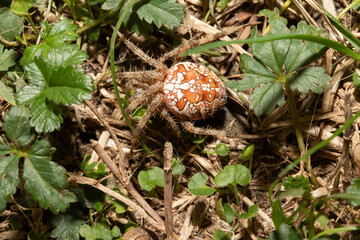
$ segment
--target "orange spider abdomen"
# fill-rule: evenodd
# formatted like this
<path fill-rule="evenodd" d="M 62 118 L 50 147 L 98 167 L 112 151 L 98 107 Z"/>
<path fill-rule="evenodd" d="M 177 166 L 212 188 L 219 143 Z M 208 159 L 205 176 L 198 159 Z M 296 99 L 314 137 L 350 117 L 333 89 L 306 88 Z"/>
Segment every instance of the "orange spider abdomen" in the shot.
<path fill-rule="evenodd" d="M 165 104 L 169 111 L 179 118 L 187 120 L 197 120 L 204 119 L 211 116 L 219 110 L 226 103 L 226 93 L 224 85 L 220 78 L 212 71 L 207 68 L 203 65 L 189 62 L 181 62 L 171 67 L 164 78 L 164 86 L 163 88 Z"/>

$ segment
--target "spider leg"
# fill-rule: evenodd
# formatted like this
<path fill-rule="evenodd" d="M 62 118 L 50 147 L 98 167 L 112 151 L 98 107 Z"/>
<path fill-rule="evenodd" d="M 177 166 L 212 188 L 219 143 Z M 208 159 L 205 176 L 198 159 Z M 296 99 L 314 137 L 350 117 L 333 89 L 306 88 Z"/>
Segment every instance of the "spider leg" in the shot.
<path fill-rule="evenodd" d="M 163 101 L 163 95 L 161 94 L 157 94 L 154 99 L 150 104 L 146 112 L 141 119 L 137 125 L 133 133 L 133 139 L 131 145 L 131 150 L 133 149 L 136 142 L 141 132 L 145 126 L 147 122 Z"/>
<path fill-rule="evenodd" d="M 168 110 L 167 109 L 163 107 L 160 113 L 163 118 L 168 122 L 171 128 L 174 132 L 177 137 L 181 140 L 183 139 L 181 135 L 180 129 L 176 123 L 176 122 L 170 114 Z"/>
<path fill-rule="evenodd" d="M 140 96 L 133 100 L 127 108 L 126 111 L 127 113 L 131 112 L 137 108 L 141 103 L 146 102 L 149 97 L 155 93 L 157 93 L 161 88 L 163 84 L 162 82 L 158 82 L 148 88 L 145 92 L 140 95 Z"/>
<path fill-rule="evenodd" d="M 130 41 L 127 39 L 126 39 L 124 35 L 119 32 L 117 33 L 120 38 L 132 52 L 142 59 L 145 63 L 147 63 L 152 66 L 159 70 L 163 70 L 160 72 L 164 72 L 167 68 L 163 63 L 150 57 L 139 48 Z"/>
<path fill-rule="evenodd" d="M 132 78 L 141 79 L 142 82 L 149 83 L 149 84 L 151 83 L 155 80 L 159 80 L 163 78 L 163 75 L 161 74 L 157 71 L 141 71 L 137 72 L 118 72 L 116 73 L 116 77 L 121 79 L 122 78 L 127 78 L 134 79 Z"/>
<path fill-rule="evenodd" d="M 269 137 L 270 136 L 258 135 L 244 134 L 240 134 L 233 132 L 226 131 L 214 129 L 203 128 L 194 126 L 193 122 L 188 121 L 180 120 L 179 121 L 186 131 L 196 134 L 203 135 L 208 135 L 215 136 L 220 139 L 223 139 L 228 141 L 228 138 L 233 138 L 252 139 L 256 139 L 260 138 Z"/>

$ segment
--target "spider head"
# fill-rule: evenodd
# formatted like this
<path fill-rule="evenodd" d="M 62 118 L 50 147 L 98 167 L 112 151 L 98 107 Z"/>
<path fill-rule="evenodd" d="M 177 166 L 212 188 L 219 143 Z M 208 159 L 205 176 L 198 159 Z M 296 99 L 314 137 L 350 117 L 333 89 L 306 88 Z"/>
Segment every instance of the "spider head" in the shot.
<path fill-rule="evenodd" d="M 181 62 L 171 67 L 168 71 L 164 78 L 164 84 L 163 89 L 165 105 L 169 111 L 179 118 L 186 120 L 197 120 L 204 119 L 213 115 L 226 103 L 226 92 L 224 84 L 218 76 L 212 71 L 207 68 L 203 65 L 189 62 Z"/>

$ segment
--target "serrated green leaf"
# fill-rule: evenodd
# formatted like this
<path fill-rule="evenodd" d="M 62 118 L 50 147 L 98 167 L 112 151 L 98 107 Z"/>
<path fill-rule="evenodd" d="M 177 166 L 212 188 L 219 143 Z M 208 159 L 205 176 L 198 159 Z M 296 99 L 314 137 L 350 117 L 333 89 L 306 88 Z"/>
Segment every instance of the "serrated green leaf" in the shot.
<path fill-rule="evenodd" d="M 21 58 L 20 63 L 20 64 L 24 66 L 30 63 L 37 57 L 46 57 L 47 55 L 52 49 L 53 48 L 46 44 L 42 44 L 38 45 L 34 45 L 30 47 L 25 48 L 23 57 Z"/>
<path fill-rule="evenodd" d="M 11 4 L 11 9 L 15 14 L 20 15 L 24 15 L 28 14 L 28 10 L 32 7 L 32 0 L 13 0 Z"/>
<path fill-rule="evenodd" d="M 69 210 L 65 213 L 61 213 L 57 215 L 54 216 L 51 220 L 52 225 L 56 227 L 51 231 L 51 237 L 54 238 L 61 240 L 78 240 L 79 238 L 79 234 L 80 226 L 85 222 L 82 218 L 82 214 L 81 211 L 72 208 L 71 211 Z"/>
<path fill-rule="evenodd" d="M 46 100 L 45 93 L 41 93 L 34 101 L 31 105 L 31 108 L 30 112 L 31 118 L 30 122 L 31 126 L 35 127 L 35 130 L 39 133 L 51 132 L 56 129 L 60 129 L 60 125 L 63 121 L 61 114 L 61 110 L 58 106 L 51 102 Z"/>
<path fill-rule="evenodd" d="M 322 93 L 324 89 L 330 87 L 329 82 L 330 82 L 332 78 L 328 75 L 325 73 L 325 69 L 320 67 L 310 67 L 312 68 L 307 68 L 296 73 L 292 75 L 288 78 L 288 80 L 291 86 L 292 90 L 298 90 L 303 93 L 308 93 L 310 90 L 318 94 Z"/>
<path fill-rule="evenodd" d="M 242 80 L 240 81 L 228 81 L 225 85 L 229 87 L 235 89 L 239 91 L 243 91 L 260 85 L 262 84 L 271 82 L 276 80 L 277 78 L 276 77 L 266 66 L 259 62 L 255 59 L 245 54 L 241 55 L 241 60 L 240 67 L 245 74 L 244 75 Z"/>
<path fill-rule="evenodd" d="M 89 76 L 84 74 L 82 70 L 71 67 L 65 68 L 60 68 L 53 74 L 51 78 L 48 82 L 48 89 L 46 89 L 45 94 L 47 98 L 57 104 L 62 104 L 68 106 L 73 103 L 79 104 L 85 100 L 90 100 L 92 96 L 90 92 L 93 89 L 92 80 Z"/>
<path fill-rule="evenodd" d="M 216 185 L 220 187 L 225 187 L 229 185 L 230 184 L 234 186 L 235 188 L 238 183 L 241 186 L 245 186 L 250 182 L 251 178 L 251 174 L 248 168 L 247 168 L 241 164 L 237 164 L 235 165 L 231 165 L 227 166 L 217 174 L 214 180 Z"/>
<path fill-rule="evenodd" d="M 189 191 L 193 194 L 199 196 L 208 196 L 212 195 L 215 191 L 215 189 L 207 186 L 206 184 L 208 180 L 208 176 L 205 173 L 201 172 L 202 173 L 198 173 L 191 177 L 191 178 L 188 185 Z"/>
<path fill-rule="evenodd" d="M 49 152 L 50 145 L 48 141 L 44 139 L 37 139 L 28 151 L 28 155 L 24 160 L 24 167 L 23 178 L 25 182 L 25 187 L 28 193 L 31 193 L 34 199 L 39 202 L 40 206 L 45 209 L 49 209 L 56 214 L 60 212 L 64 212 L 69 206 L 70 202 L 75 202 L 76 198 L 74 194 L 62 189 L 66 186 L 67 182 L 66 171 L 63 167 L 54 162 L 50 161 Z"/>
<path fill-rule="evenodd" d="M 48 63 L 53 67 L 62 67 L 64 68 L 70 66 L 74 66 L 82 64 L 84 60 L 86 60 L 88 57 L 85 51 L 81 50 L 80 50 L 78 46 L 73 44 L 72 45 L 66 44 L 62 44 L 62 45 L 51 50 L 48 54 L 46 58 L 47 63 Z"/>
<path fill-rule="evenodd" d="M 162 187 L 164 186 L 164 170 L 158 167 L 153 167 L 145 171 L 140 171 L 139 175 L 138 176 L 139 184 L 140 182 L 141 187 L 147 191 L 151 191 L 153 188 L 157 186 Z"/>
<path fill-rule="evenodd" d="M 250 106 L 254 109 L 255 114 L 259 116 L 260 115 L 264 112 L 267 114 L 269 114 L 273 112 L 276 106 L 282 106 L 284 103 L 284 96 L 282 86 L 280 82 L 273 82 L 275 83 L 270 83 L 260 87 L 254 90 L 254 91 L 250 98 L 249 98 L 251 102 Z"/>
<path fill-rule="evenodd" d="M 126 6 L 131 3 L 128 0 L 120 10 L 119 15 L 119 17 L 124 14 L 125 14 L 124 23 L 125 27 L 129 30 L 131 31 L 134 30 L 139 36 L 142 35 L 148 35 L 152 28 L 151 24 L 147 22 L 143 19 L 140 19 L 136 12 L 130 11 L 132 12 L 125 13 Z"/>
<path fill-rule="evenodd" d="M 40 87 L 33 85 L 27 85 L 22 88 L 20 92 L 16 95 L 17 97 L 18 104 L 22 104 L 27 105 L 34 101 L 44 90 L 45 88 Z"/>
<path fill-rule="evenodd" d="M 19 37 L 21 32 L 23 31 L 23 18 L 18 16 L 12 12 L 9 8 L 3 7 L 5 8 L 0 8 L 0 36 L 6 40 L 10 41 L 14 41 L 15 37 Z"/>
<path fill-rule="evenodd" d="M 12 148 L 11 148 L 4 143 L 0 141 L 0 156 L 5 156 L 3 155 L 10 154 L 12 152 Z"/>
<path fill-rule="evenodd" d="M 31 80 L 30 84 L 32 85 L 30 86 L 36 86 L 43 89 L 45 88 L 47 84 L 46 83 L 48 79 L 50 79 L 55 69 L 48 64 L 47 63 L 44 58 L 42 58 L 38 57 L 34 59 L 34 61 L 24 66 L 24 70 L 26 71 L 26 75 L 25 76 L 26 78 Z"/>
<path fill-rule="evenodd" d="M 5 49 L 4 51 L 4 44 L 3 46 L 0 42 L 0 71 L 7 71 L 11 66 L 15 65 L 15 61 L 16 61 L 18 55 L 17 54 L 13 49 L 7 50 L 9 49 Z"/>
<path fill-rule="evenodd" d="M 16 190 L 16 189 L 19 185 L 20 182 L 18 176 L 18 165 L 19 159 L 17 155 L 11 155 L 13 156 L 9 156 L 0 158 L 0 212 L 2 212 L 6 207 L 6 203 L 10 200 L 10 196 L 11 194 L 15 194 Z M 0 146 L 4 146 L 3 145 L 0 141 Z"/>
<path fill-rule="evenodd" d="M 76 32 L 77 27 L 76 25 L 71 23 L 70 19 L 64 19 L 53 26 L 47 36 L 44 37 L 46 44 L 52 47 L 56 47 L 62 44 L 66 41 L 75 41 L 78 36 Z"/>
<path fill-rule="evenodd" d="M 1 80 L 0 82 L 0 98 L 4 99 L 6 101 L 12 105 L 16 105 L 16 101 L 14 97 L 14 93 L 12 89 L 4 84 Z"/>
<path fill-rule="evenodd" d="M 149 23 L 154 23 L 159 29 L 163 25 L 165 25 L 171 29 L 175 26 L 180 26 L 181 21 L 185 16 L 184 11 L 184 7 L 176 2 L 176 0 L 150 0 L 145 2 L 141 2 L 141 6 L 135 6 L 136 10 L 135 10 L 140 19 L 145 19 Z"/>
<path fill-rule="evenodd" d="M 28 145 L 31 141 L 33 137 L 33 136 L 30 132 L 29 109 L 23 106 L 16 106 L 18 107 L 13 107 L 8 111 L 6 113 L 4 119 L 4 127 L 6 135 L 11 141 L 16 142 L 24 146 Z"/>

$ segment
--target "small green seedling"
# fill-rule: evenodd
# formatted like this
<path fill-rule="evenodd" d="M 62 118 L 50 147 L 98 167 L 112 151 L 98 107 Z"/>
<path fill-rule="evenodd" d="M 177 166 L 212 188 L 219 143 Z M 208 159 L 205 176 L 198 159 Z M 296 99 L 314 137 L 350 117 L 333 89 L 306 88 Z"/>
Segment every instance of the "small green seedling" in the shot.
<path fill-rule="evenodd" d="M 357 178 L 352 181 L 350 186 L 346 189 L 346 194 L 358 196 L 358 199 L 356 199 L 350 200 L 350 203 L 354 206 L 359 206 L 360 204 L 360 197 L 359 199 L 360 193 L 360 178 Z"/>
<path fill-rule="evenodd" d="M 175 158 L 173 158 L 172 165 L 172 174 L 175 175 L 180 175 L 184 173 L 185 171 L 185 166 L 182 164 L 181 163 L 179 159 Z"/>
<path fill-rule="evenodd" d="M 245 186 L 250 182 L 251 178 L 251 174 L 248 168 L 247 169 L 244 165 L 238 164 L 236 165 L 226 166 L 225 168 L 218 173 L 214 180 L 216 185 L 220 187 L 224 187 L 231 186 L 231 190 L 234 192 L 236 201 L 236 205 L 239 205 L 239 199 L 237 186 L 238 184 L 241 186 Z"/>
<path fill-rule="evenodd" d="M 284 223 L 284 224 L 281 225 L 278 230 L 276 230 L 270 233 L 269 240 L 301 240 L 303 239 L 300 234 L 297 233 L 294 227 L 292 227 Z"/>
<path fill-rule="evenodd" d="M 239 218 L 246 219 L 250 219 L 256 216 L 258 212 L 259 209 L 257 205 L 254 205 L 250 206 L 247 213 L 241 213 L 239 216 Z"/>
<path fill-rule="evenodd" d="M 218 229 L 214 232 L 213 236 L 213 240 L 231 240 L 231 233 L 227 233 L 227 234 L 221 230 L 219 229 Z"/>
<path fill-rule="evenodd" d="M 205 173 L 201 172 L 202 173 L 198 173 L 191 177 L 191 178 L 188 185 L 189 190 L 192 194 L 200 196 L 208 196 L 212 195 L 215 191 L 215 189 L 207 186 L 206 184 L 208 180 L 208 176 Z"/>
<path fill-rule="evenodd" d="M 138 180 L 140 184 L 143 189 L 149 192 L 153 190 L 156 186 L 160 187 L 164 187 L 164 170 L 158 167 L 152 167 L 146 171 L 140 171 L 139 175 L 138 176 Z"/>
<path fill-rule="evenodd" d="M 121 214 L 126 212 L 127 210 L 127 206 L 122 202 L 114 198 L 109 195 L 106 195 L 105 199 L 110 205 L 111 203 L 111 209 L 113 209 L 114 208 L 117 213 Z M 122 193 L 117 189 L 114 189 L 114 191 L 120 194 Z"/>
<path fill-rule="evenodd" d="M 105 218 L 98 220 L 94 226 L 85 225 L 81 225 L 79 233 L 83 237 L 87 240 L 98 240 L 96 239 L 111 240 L 120 237 L 120 229 L 116 226 L 115 226 L 111 229 Z"/>
<path fill-rule="evenodd" d="M 82 166 L 82 170 L 84 171 L 84 175 L 87 177 L 95 179 L 100 179 L 106 176 L 107 174 L 105 164 L 101 162 L 100 163 L 94 162 L 93 161 L 90 165 L 89 162 L 91 155 L 90 156 L 89 154 L 85 156 L 81 166 Z"/>
<path fill-rule="evenodd" d="M 230 151 L 230 150 L 224 143 L 220 143 L 216 145 L 215 152 L 221 156 L 223 157 L 228 156 L 228 155 Z"/>
<path fill-rule="evenodd" d="M 234 218 L 234 212 L 232 208 L 228 203 L 222 204 L 222 198 L 219 198 L 217 201 L 216 207 L 216 211 L 219 217 L 224 221 L 225 221 L 230 224 L 231 223 L 233 222 Z"/>

